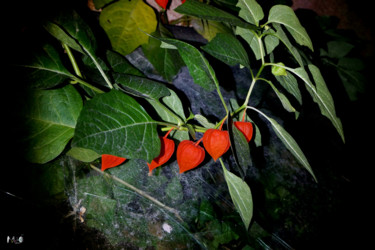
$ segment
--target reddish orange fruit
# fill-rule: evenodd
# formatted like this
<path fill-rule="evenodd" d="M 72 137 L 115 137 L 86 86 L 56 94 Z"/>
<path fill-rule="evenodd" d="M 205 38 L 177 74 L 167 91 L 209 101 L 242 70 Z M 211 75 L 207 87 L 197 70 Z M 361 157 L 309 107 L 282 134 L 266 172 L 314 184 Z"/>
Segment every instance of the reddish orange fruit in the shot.
<path fill-rule="evenodd" d="M 149 172 L 151 173 L 153 169 L 154 169 L 162 165 L 168 161 L 171 157 L 173 154 L 175 149 L 175 145 L 174 141 L 165 137 L 159 137 L 161 141 L 161 148 L 160 153 L 158 157 L 154 158 L 150 164 L 148 162 L 147 164 L 149 168 Z"/>
<path fill-rule="evenodd" d="M 127 159 L 125 158 L 116 156 L 108 154 L 103 154 L 102 157 L 102 163 L 101 170 L 103 171 L 109 168 L 112 168 L 117 166 L 124 162 Z"/>
<path fill-rule="evenodd" d="M 204 133 L 203 138 L 203 144 L 208 153 L 209 153 L 214 160 L 215 161 L 225 153 L 226 153 L 230 146 L 230 142 L 229 135 L 228 131 L 224 131 L 217 129 L 209 129 Z"/>
<path fill-rule="evenodd" d="M 235 122 L 234 123 L 235 127 L 244 135 L 248 143 L 250 141 L 253 135 L 253 126 L 251 122 L 237 121 Z"/>
<path fill-rule="evenodd" d="M 192 169 L 196 167 L 203 161 L 205 156 L 205 152 L 203 148 L 198 145 L 200 141 L 196 143 L 193 142 L 188 140 L 183 140 L 179 145 L 177 149 L 177 162 L 179 166 L 180 172 L 181 173 Z"/>
<path fill-rule="evenodd" d="M 155 0 L 156 3 L 165 10 L 167 9 L 168 1 L 169 0 Z"/>

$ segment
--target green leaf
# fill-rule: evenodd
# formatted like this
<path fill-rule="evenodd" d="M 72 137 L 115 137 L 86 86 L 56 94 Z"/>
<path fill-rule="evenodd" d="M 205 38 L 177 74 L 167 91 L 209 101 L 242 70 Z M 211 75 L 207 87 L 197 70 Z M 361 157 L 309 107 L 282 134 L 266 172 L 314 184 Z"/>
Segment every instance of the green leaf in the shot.
<path fill-rule="evenodd" d="M 202 115 L 198 114 L 197 113 L 194 117 L 194 119 L 198 121 L 203 127 L 210 129 L 215 128 L 215 124 L 212 123 L 208 121 L 208 119 Z"/>
<path fill-rule="evenodd" d="M 333 99 L 318 68 L 311 64 L 308 67 L 311 73 L 316 84 L 316 86 L 311 82 L 307 73 L 304 68 L 299 68 L 293 69 L 285 67 L 286 69 L 292 72 L 304 81 L 306 87 L 313 99 L 318 105 L 322 114 L 328 118 L 332 123 L 340 135 L 343 141 L 345 142 L 345 140 L 342 126 L 341 121 L 336 115 Z"/>
<path fill-rule="evenodd" d="M 259 37 L 251 30 L 242 28 L 243 27 L 237 27 L 235 33 L 235 34 L 240 36 L 248 43 L 252 50 L 255 56 L 256 60 L 258 60 L 262 58 L 263 55 L 264 57 L 264 50 L 263 43 Z"/>
<path fill-rule="evenodd" d="M 75 11 L 67 11 L 65 12 L 61 12 L 53 21 L 48 23 L 44 26 L 48 32 L 63 43 L 76 50 L 82 53 L 86 53 L 90 55 L 95 55 L 97 45 L 95 37 L 91 29 Z"/>
<path fill-rule="evenodd" d="M 281 102 L 284 109 L 288 111 L 289 112 L 294 112 L 295 114 L 295 118 L 297 119 L 299 115 L 299 111 L 298 113 L 295 108 L 292 106 L 287 97 L 276 88 L 271 81 L 265 80 L 272 88 Z"/>
<path fill-rule="evenodd" d="M 67 155 L 76 159 L 83 162 L 91 162 L 101 157 L 101 155 L 97 154 L 95 151 L 88 149 L 77 147 L 73 147 L 66 153 Z"/>
<path fill-rule="evenodd" d="M 26 159 L 31 162 L 43 164 L 55 158 L 62 152 L 69 141 L 73 136 L 77 120 L 82 107 L 82 100 L 78 92 L 70 85 L 63 88 L 54 90 L 37 90 L 32 92 L 24 110 L 26 134 L 24 140 L 26 145 L 25 150 Z"/>
<path fill-rule="evenodd" d="M 113 51 L 109 50 L 106 53 L 106 57 L 110 66 L 112 70 L 113 71 L 119 73 L 134 75 L 139 76 L 143 76 L 143 73 L 141 72 L 131 64 L 129 62 L 125 57 Z"/>
<path fill-rule="evenodd" d="M 31 62 L 21 65 L 26 72 L 26 77 L 30 87 L 35 88 L 39 88 L 43 89 L 50 88 L 54 87 L 60 84 L 65 80 L 73 76 L 63 65 L 61 61 L 58 53 L 54 47 L 48 44 L 46 44 L 42 49 L 35 52 L 33 58 Z"/>
<path fill-rule="evenodd" d="M 279 83 L 291 94 L 296 98 L 300 105 L 302 105 L 302 97 L 301 93 L 299 89 L 297 79 L 292 75 L 294 74 L 287 74 L 283 76 L 275 76 Z"/>
<path fill-rule="evenodd" d="M 354 47 L 353 45 L 343 41 L 331 41 L 327 43 L 328 52 L 328 56 L 334 58 L 341 58 L 347 55 Z"/>
<path fill-rule="evenodd" d="M 178 72 L 184 64 L 178 52 L 178 51 L 161 47 L 161 41 L 152 37 L 149 40 L 148 44 L 142 45 L 142 50 L 147 58 L 155 68 L 158 73 L 166 80 L 171 83 L 173 79 Z M 159 32 L 160 35 L 163 32 Z"/>
<path fill-rule="evenodd" d="M 211 41 L 218 33 L 231 34 L 232 30 L 225 23 L 197 18 L 192 18 L 191 22 L 190 22 L 195 31 L 196 31 L 201 35 L 208 41 Z"/>
<path fill-rule="evenodd" d="M 160 141 L 156 129 L 156 124 L 141 106 L 131 97 L 117 90 L 111 90 L 110 92 L 96 96 L 86 103 L 80 115 L 78 120 L 74 137 L 72 143 L 73 147 L 81 147 L 93 150 L 99 154 L 112 154 L 120 157 L 131 158 L 144 159 L 150 162 L 153 158 L 157 157 L 160 151 Z"/>
<path fill-rule="evenodd" d="M 98 10 L 108 4 L 116 0 L 93 0 L 93 2 L 95 6 L 96 9 Z"/>
<path fill-rule="evenodd" d="M 267 23 L 276 23 L 284 25 L 295 40 L 298 44 L 306 46 L 313 51 L 313 46 L 311 40 L 303 26 L 300 23 L 292 8 L 288 6 L 284 5 L 275 5 L 270 10 Z"/>
<path fill-rule="evenodd" d="M 202 47 L 204 51 L 217 58 L 227 64 L 231 66 L 238 64 L 242 65 L 250 69 L 250 64 L 247 55 L 246 51 L 241 44 L 233 35 L 229 34 L 220 34 L 220 33 L 215 36 L 215 38 L 206 45 Z"/>
<path fill-rule="evenodd" d="M 223 164 L 223 169 L 226 182 L 228 186 L 229 192 L 236 209 L 240 215 L 245 226 L 247 231 L 249 227 L 253 214 L 253 204 L 252 195 L 249 186 L 243 180 L 227 170 Z"/>
<path fill-rule="evenodd" d="M 218 84 L 215 73 L 211 66 L 208 62 L 206 58 L 200 53 L 198 49 L 193 46 L 189 44 L 175 39 L 165 38 L 157 38 L 162 41 L 169 44 L 176 46 L 183 60 L 187 66 L 190 74 L 194 80 L 195 83 L 199 85 L 206 90 L 211 91 L 215 89 L 217 84 Z"/>
<path fill-rule="evenodd" d="M 156 99 L 157 100 L 162 97 L 170 95 L 169 89 L 164 85 L 158 82 L 142 77 L 117 73 L 113 73 L 113 77 L 116 83 L 120 84 L 120 87 L 126 92 L 135 96 L 146 98 Z"/>
<path fill-rule="evenodd" d="M 291 135 L 281 126 L 273 119 L 267 116 L 262 112 L 252 107 L 247 107 L 256 111 L 263 116 L 270 122 L 275 133 L 283 143 L 286 147 L 296 158 L 308 171 L 313 177 L 316 182 L 317 180 L 309 163 L 307 159 L 300 148 L 297 143 Z"/>
<path fill-rule="evenodd" d="M 286 46 L 289 51 L 293 56 L 298 63 L 300 67 L 303 67 L 303 61 L 301 56 L 297 49 L 293 46 L 289 40 L 289 39 L 283 30 L 281 26 L 281 25 L 274 23 L 273 26 L 276 29 L 276 33 L 272 33 L 271 31 L 270 35 L 275 36 Z M 267 36 L 269 36 L 268 34 Z"/>
<path fill-rule="evenodd" d="M 130 1 L 126 0 L 121 0 L 111 4 L 104 8 L 100 15 L 100 24 L 107 34 L 113 49 L 123 55 L 126 55 L 130 53 L 139 46 L 148 42 L 149 38 L 147 34 L 150 34 L 156 30 L 157 20 L 153 9 L 142 0 L 134 0 Z"/>
<path fill-rule="evenodd" d="M 248 22 L 257 26 L 259 26 L 259 21 L 263 19 L 264 18 L 264 14 L 262 9 L 260 5 L 254 0 L 239 0 L 236 6 L 240 8 L 239 16 Z"/>
<path fill-rule="evenodd" d="M 58 15 L 54 21 L 54 23 L 47 23 L 45 27 L 52 35 L 63 43 L 76 50 L 90 57 L 90 58 L 101 74 L 108 86 L 112 89 L 112 85 L 108 77 L 104 71 L 101 61 L 96 55 L 97 44 L 93 33 L 91 29 L 75 11 L 70 11 L 66 12 L 63 12 Z"/>
<path fill-rule="evenodd" d="M 276 36 L 270 35 L 266 35 L 264 41 L 265 45 L 267 54 L 268 54 L 272 53 L 275 48 L 279 45 L 279 41 L 280 41 Z"/>
<path fill-rule="evenodd" d="M 188 0 L 183 4 L 174 9 L 176 12 L 187 15 L 197 17 L 203 19 L 228 23 L 232 25 L 247 28 L 255 29 L 256 27 L 243 21 L 237 17 L 229 13 L 215 7 L 211 5 L 206 4 L 196 0 Z"/>

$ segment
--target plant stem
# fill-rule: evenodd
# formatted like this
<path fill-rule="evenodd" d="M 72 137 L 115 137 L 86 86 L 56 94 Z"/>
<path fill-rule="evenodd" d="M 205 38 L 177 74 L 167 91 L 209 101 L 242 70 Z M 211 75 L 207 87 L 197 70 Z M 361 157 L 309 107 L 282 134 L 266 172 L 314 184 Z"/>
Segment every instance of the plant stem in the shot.
<path fill-rule="evenodd" d="M 90 165 L 90 166 L 92 169 L 106 177 L 110 178 L 119 183 L 123 185 L 142 196 L 148 199 L 157 205 L 166 210 L 174 214 L 178 220 L 179 219 L 182 223 L 183 221 L 183 220 L 180 216 L 178 211 L 177 210 L 166 205 L 156 199 L 145 192 L 139 189 L 119 178 L 113 175 L 111 175 L 102 171 L 98 168 L 91 164 Z"/>
<path fill-rule="evenodd" d="M 72 79 L 77 82 L 91 89 L 100 94 L 105 93 L 105 92 L 98 88 L 97 88 L 89 83 L 85 81 L 80 78 L 73 76 Z"/>
<path fill-rule="evenodd" d="M 77 64 L 73 54 L 70 49 L 66 44 L 62 43 L 62 45 L 66 52 L 68 56 L 73 67 L 74 71 L 76 74 L 77 75 L 81 78 L 82 78 L 82 75 L 78 66 L 78 64 Z"/>

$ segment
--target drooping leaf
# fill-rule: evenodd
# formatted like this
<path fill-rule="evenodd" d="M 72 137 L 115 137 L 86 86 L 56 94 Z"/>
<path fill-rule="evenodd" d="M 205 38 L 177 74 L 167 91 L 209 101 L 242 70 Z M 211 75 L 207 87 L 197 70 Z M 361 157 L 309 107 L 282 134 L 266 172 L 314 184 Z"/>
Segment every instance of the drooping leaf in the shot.
<path fill-rule="evenodd" d="M 215 57 L 227 64 L 231 66 L 238 64 L 242 65 L 250 69 L 250 64 L 248 59 L 247 54 L 241 43 L 233 35 L 229 34 L 217 34 L 214 39 L 204 46 L 201 46 L 203 50 Z"/>
<path fill-rule="evenodd" d="M 254 0 L 239 0 L 236 6 L 240 8 L 239 16 L 248 22 L 257 26 L 259 25 L 259 21 L 263 19 L 264 15 L 263 11 L 260 5 Z"/>
<path fill-rule="evenodd" d="M 341 137 L 343 141 L 345 141 L 344 134 L 342 126 L 341 121 L 336 115 L 333 98 L 332 97 L 318 68 L 311 64 L 308 67 L 314 79 L 316 86 L 311 82 L 307 73 L 304 68 L 299 68 L 293 69 L 285 67 L 286 69 L 292 72 L 304 81 L 306 87 L 313 99 L 318 105 L 322 114 L 328 118 L 332 123 L 338 132 Z"/>
<path fill-rule="evenodd" d="M 251 191 L 249 186 L 243 180 L 226 169 L 223 164 L 223 169 L 226 182 L 227 183 L 230 195 L 238 213 L 239 213 L 241 217 L 246 229 L 248 229 L 253 215 L 253 203 Z"/>
<path fill-rule="evenodd" d="M 195 83 L 199 85 L 203 88 L 209 91 L 214 90 L 216 85 L 218 84 L 215 73 L 213 69 L 204 56 L 200 53 L 198 49 L 193 46 L 189 44 L 175 39 L 165 38 L 157 38 L 162 41 L 169 44 L 176 46 L 182 58 L 189 70 L 189 72 L 194 80 Z"/>
<path fill-rule="evenodd" d="M 298 44 L 306 46 L 312 50 L 313 50 L 312 42 L 304 27 L 300 23 L 292 8 L 288 6 L 284 5 L 276 5 L 271 8 L 268 18 L 268 23 L 276 23 L 284 25 L 295 40 Z"/>
<path fill-rule="evenodd" d="M 123 55 L 126 55 L 130 53 L 139 46 L 148 42 L 149 38 L 147 34 L 150 34 L 156 30 L 157 20 L 153 9 L 142 0 L 134 0 L 130 1 L 126 0 L 121 0 L 111 4 L 104 8 L 100 15 L 100 24 L 108 36 L 113 49 Z"/>
<path fill-rule="evenodd" d="M 113 73 L 113 77 L 116 83 L 120 84 L 120 85 L 124 90 L 126 92 L 133 95 L 145 98 L 158 99 L 162 97 L 170 95 L 169 89 L 165 85 L 147 78 L 136 76 L 117 73 Z"/>
<path fill-rule="evenodd" d="M 275 133 L 278 137 L 283 143 L 286 147 L 296 158 L 308 171 L 313 177 L 316 182 L 317 180 L 309 163 L 307 159 L 300 148 L 297 143 L 291 135 L 281 126 L 273 119 L 269 117 L 259 110 L 255 108 L 251 107 L 247 107 L 256 111 L 263 116 L 270 122 Z"/>
<path fill-rule="evenodd" d="M 248 43 L 254 54 L 256 59 L 257 60 L 261 59 L 261 57 L 265 55 L 264 50 L 263 42 L 262 41 L 254 32 L 254 31 L 240 27 L 237 27 L 235 33 L 235 34 L 240 36 Z"/>
<path fill-rule="evenodd" d="M 32 92 L 24 111 L 26 133 L 24 138 L 25 148 L 25 156 L 28 161 L 43 164 L 55 158 L 62 152 L 69 141 L 73 136 L 78 116 L 82 107 L 82 99 L 76 90 L 70 84 L 66 87 L 54 90 L 37 90 Z"/>
<path fill-rule="evenodd" d="M 196 0 L 188 0 L 183 4 L 179 6 L 174 10 L 179 13 L 204 19 L 209 20 L 229 23 L 229 24 L 242 27 L 248 28 L 252 28 L 252 29 L 256 28 L 255 26 L 242 21 L 242 20 L 235 16 L 229 13 L 208 4 L 206 4 Z"/>
<path fill-rule="evenodd" d="M 266 80 L 266 81 L 272 88 L 276 94 L 285 110 L 287 110 L 289 112 L 294 112 L 295 114 L 295 118 L 297 119 L 299 115 L 299 113 L 291 104 L 287 97 L 281 92 L 277 89 L 271 81 Z"/>
<path fill-rule="evenodd" d="M 47 44 L 40 50 L 36 51 L 33 55 L 32 61 L 31 61 L 19 66 L 23 67 L 26 72 L 26 77 L 30 87 L 35 88 L 45 89 L 54 87 L 60 84 L 68 78 L 72 77 L 72 74 L 65 68 L 60 59 L 59 53 L 56 50 L 52 45 Z"/>
<path fill-rule="evenodd" d="M 149 162 L 159 154 L 160 150 L 160 141 L 156 129 L 156 123 L 134 99 L 127 95 L 117 90 L 111 90 L 110 92 L 96 96 L 86 103 L 79 117 L 77 124 L 75 133 L 72 144 L 75 147 L 81 147 L 93 150 L 99 154 L 109 154 L 130 159 L 134 158 L 147 160 Z"/>
<path fill-rule="evenodd" d="M 285 90 L 294 96 L 301 106 L 302 104 L 302 97 L 301 93 L 299 89 L 297 79 L 292 75 L 294 74 L 286 74 L 288 75 L 280 76 L 275 76 L 279 83 L 283 86 Z"/>
<path fill-rule="evenodd" d="M 284 44 L 295 59 L 301 68 L 304 64 L 301 56 L 297 49 L 295 48 L 289 40 L 288 36 L 285 33 L 280 24 L 278 24 L 274 23 L 273 26 L 276 30 L 276 33 L 270 32 L 268 36 L 275 36 Z"/>
<path fill-rule="evenodd" d="M 198 114 L 197 113 L 194 117 L 194 119 L 198 121 L 203 127 L 211 129 L 216 127 L 215 126 L 215 125 L 207 120 L 207 118 L 202 115 Z"/>

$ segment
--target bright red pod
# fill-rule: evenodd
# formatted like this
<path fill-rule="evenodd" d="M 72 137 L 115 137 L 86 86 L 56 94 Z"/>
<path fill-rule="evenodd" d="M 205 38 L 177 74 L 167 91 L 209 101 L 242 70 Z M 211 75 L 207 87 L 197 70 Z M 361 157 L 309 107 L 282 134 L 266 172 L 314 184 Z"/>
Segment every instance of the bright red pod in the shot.
<path fill-rule="evenodd" d="M 173 140 L 163 137 L 161 137 L 159 136 L 161 143 L 161 148 L 159 156 L 158 156 L 152 160 L 153 161 L 149 164 L 148 162 L 147 164 L 149 168 L 149 172 L 152 172 L 152 170 L 164 164 L 165 163 L 170 159 L 174 152 L 175 148 L 175 144 Z"/>
<path fill-rule="evenodd" d="M 209 129 L 204 133 L 203 138 L 203 144 L 208 153 L 209 153 L 214 160 L 215 161 L 225 153 L 226 153 L 230 146 L 230 142 L 229 135 L 228 131 L 225 131 L 217 129 Z"/>
<path fill-rule="evenodd" d="M 203 148 L 198 145 L 194 142 L 187 140 L 181 141 L 177 149 L 177 162 L 179 166 L 180 172 L 181 173 L 192 169 L 196 167 L 203 161 L 205 156 L 205 152 Z"/>
<path fill-rule="evenodd" d="M 155 0 L 156 3 L 165 10 L 167 9 L 167 7 L 169 0 Z"/>
<path fill-rule="evenodd" d="M 253 133 L 253 126 L 251 122 L 235 121 L 237 122 L 234 122 L 235 127 L 242 132 L 242 133 L 245 137 L 248 143 L 252 139 Z"/>
<path fill-rule="evenodd" d="M 125 158 L 116 156 L 108 154 L 103 154 L 102 157 L 102 163 L 101 170 L 103 171 L 109 168 L 112 168 L 117 166 L 124 162 L 127 159 Z"/>

